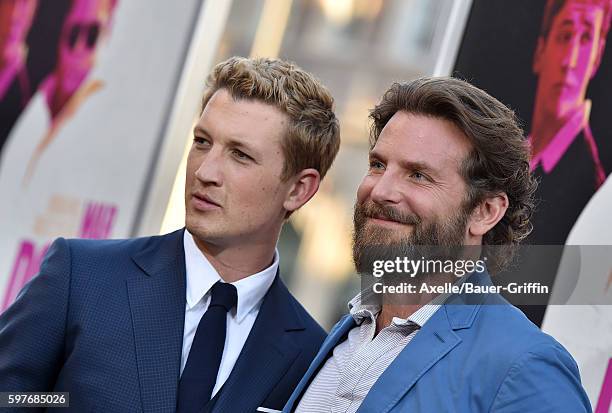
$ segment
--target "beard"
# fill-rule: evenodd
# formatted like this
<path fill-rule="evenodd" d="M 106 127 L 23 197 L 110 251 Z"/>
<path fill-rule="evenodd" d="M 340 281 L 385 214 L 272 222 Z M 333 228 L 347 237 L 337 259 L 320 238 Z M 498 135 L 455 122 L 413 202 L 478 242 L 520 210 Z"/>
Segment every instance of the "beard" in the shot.
<path fill-rule="evenodd" d="M 376 260 L 395 261 L 398 257 L 416 261 L 422 259 L 443 261 L 457 259 L 462 253 L 468 219 L 470 214 L 464 203 L 458 213 L 449 216 L 444 219 L 440 219 L 425 223 L 421 218 L 414 214 L 401 212 L 392 207 L 380 205 L 370 201 L 361 203 L 357 202 L 354 209 L 353 259 L 357 273 L 364 275 L 371 275 Z M 368 219 L 374 217 L 382 217 L 406 225 L 412 225 L 412 231 L 402 234 L 397 230 L 368 223 Z"/>

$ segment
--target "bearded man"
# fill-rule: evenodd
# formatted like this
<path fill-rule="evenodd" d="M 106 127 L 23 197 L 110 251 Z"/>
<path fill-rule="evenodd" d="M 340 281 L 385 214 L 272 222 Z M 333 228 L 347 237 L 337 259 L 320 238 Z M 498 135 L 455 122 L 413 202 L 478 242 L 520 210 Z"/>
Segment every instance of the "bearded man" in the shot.
<path fill-rule="evenodd" d="M 508 264 L 516 247 L 528 234 L 536 184 L 529 171 L 529 149 L 513 112 L 488 94 L 463 81 L 450 78 L 423 78 L 412 82 L 392 85 L 369 116 L 373 120 L 368 171 L 358 189 L 355 209 L 354 258 L 359 273 L 370 273 L 375 258 L 391 259 L 395 253 L 406 253 L 412 260 L 426 247 L 443 247 L 429 258 L 447 255 L 456 261 L 463 256 L 479 259 L 484 255 L 473 251 L 482 247 L 497 246 L 486 250 L 487 264 L 454 281 L 451 287 L 469 284 L 483 290 L 492 290 L 491 273 L 497 272 Z M 581 385 L 578 369 L 570 354 L 551 337 L 543 333 L 518 310 L 496 293 L 469 295 L 464 293 L 421 294 L 417 291 L 409 302 L 394 302 L 383 296 L 379 303 L 369 298 L 376 290 L 364 290 L 349 303 L 350 312 L 334 327 L 282 412 L 497 412 L 591 412 L 591 406 Z"/>

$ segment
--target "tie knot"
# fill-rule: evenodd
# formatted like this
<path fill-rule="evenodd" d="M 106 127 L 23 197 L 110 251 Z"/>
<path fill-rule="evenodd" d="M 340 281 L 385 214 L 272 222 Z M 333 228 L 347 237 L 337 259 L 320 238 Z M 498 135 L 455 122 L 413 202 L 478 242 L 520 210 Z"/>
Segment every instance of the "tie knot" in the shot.
<path fill-rule="evenodd" d="M 211 301 L 209 307 L 218 306 L 222 306 L 227 312 L 237 305 L 237 291 L 235 286 L 231 284 L 218 281 L 212 286 L 211 291 Z"/>

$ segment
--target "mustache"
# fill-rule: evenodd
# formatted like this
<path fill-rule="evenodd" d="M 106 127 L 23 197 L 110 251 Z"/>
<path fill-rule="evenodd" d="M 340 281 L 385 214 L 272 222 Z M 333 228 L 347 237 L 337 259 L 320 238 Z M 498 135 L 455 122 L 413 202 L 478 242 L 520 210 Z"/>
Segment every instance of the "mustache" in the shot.
<path fill-rule="evenodd" d="M 417 215 L 400 211 L 388 205 L 382 205 L 369 201 L 361 204 L 357 204 L 355 208 L 355 214 L 364 218 L 383 218 L 387 220 L 394 221 L 402 224 L 411 225 L 418 225 L 421 223 L 421 219 Z"/>

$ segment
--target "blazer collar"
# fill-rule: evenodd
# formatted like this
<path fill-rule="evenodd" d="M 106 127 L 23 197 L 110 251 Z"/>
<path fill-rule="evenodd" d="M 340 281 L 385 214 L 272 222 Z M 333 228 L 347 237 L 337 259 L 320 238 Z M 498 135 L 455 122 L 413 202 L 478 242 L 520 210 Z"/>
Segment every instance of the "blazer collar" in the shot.
<path fill-rule="evenodd" d="M 174 270 L 179 265 L 184 273 L 185 263 L 183 240 L 183 233 L 184 229 L 181 229 L 165 235 L 150 237 L 142 248 L 132 254 L 132 259 L 138 267 L 140 267 L 145 274 L 149 276 L 166 276 L 169 269 Z"/>
<path fill-rule="evenodd" d="M 265 297 L 255 323 L 230 375 L 222 388 L 219 398 L 212 410 L 216 412 L 230 412 L 254 411 L 263 403 L 270 392 L 286 372 L 301 351 L 294 341 L 291 332 L 295 331 L 304 330 L 304 323 L 296 308 L 292 297 L 278 274 Z"/>
<path fill-rule="evenodd" d="M 133 330 L 143 412 L 156 410 L 175 411 L 182 348 L 185 308 L 185 265 L 183 245 L 183 229 L 166 235 L 149 238 L 143 248 L 133 254 L 132 258 L 139 269 L 129 274 L 126 280 Z"/>
<path fill-rule="evenodd" d="M 450 296 L 443 307 L 447 314 L 450 327 L 455 330 L 470 328 L 473 324 L 477 314 L 484 302 L 494 296 L 498 302 L 500 298 L 497 294 L 463 294 L 459 295 L 455 294 Z M 490 287 L 493 285 L 489 273 L 485 271 L 483 272 L 474 272 L 464 281 L 471 283 L 475 286 L 486 287 Z"/>
<path fill-rule="evenodd" d="M 359 408 L 358 412 L 378 411 L 382 413 L 389 412 L 397 403 L 415 384 L 430 369 L 463 341 L 455 331 L 471 328 L 482 305 L 491 294 L 463 294 L 461 295 L 451 295 L 443 306 L 434 314 L 377 380 Z M 486 271 L 479 273 L 472 273 L 465 282 L 469 282 L 481 286 L 491 285 L 491 278 Z"/>
<path fill-rule="evenodd" d="M 434 365 L 459 344 L 462 340 L 454 331 L 462 329 L 471 328 L 478 312 L 487 295 L 451 295 L 442 307 L 438 309 L 418 332 L 414 338 L 383 373 L 365 398 L 358 411 L 363 412 L 375 411 L 388 412 L 415 383 Z M 290 412 L 294 410 L 303 394 L 336 346 L 345 339 L 348 333 L 357 324 L 350 314 L 344 316 L 334 327 L 286 405 L 283 412 Z M 486 272 L 474 273 L 465 280 L 481 286 L 491 285 L 490 275 Z"/>

